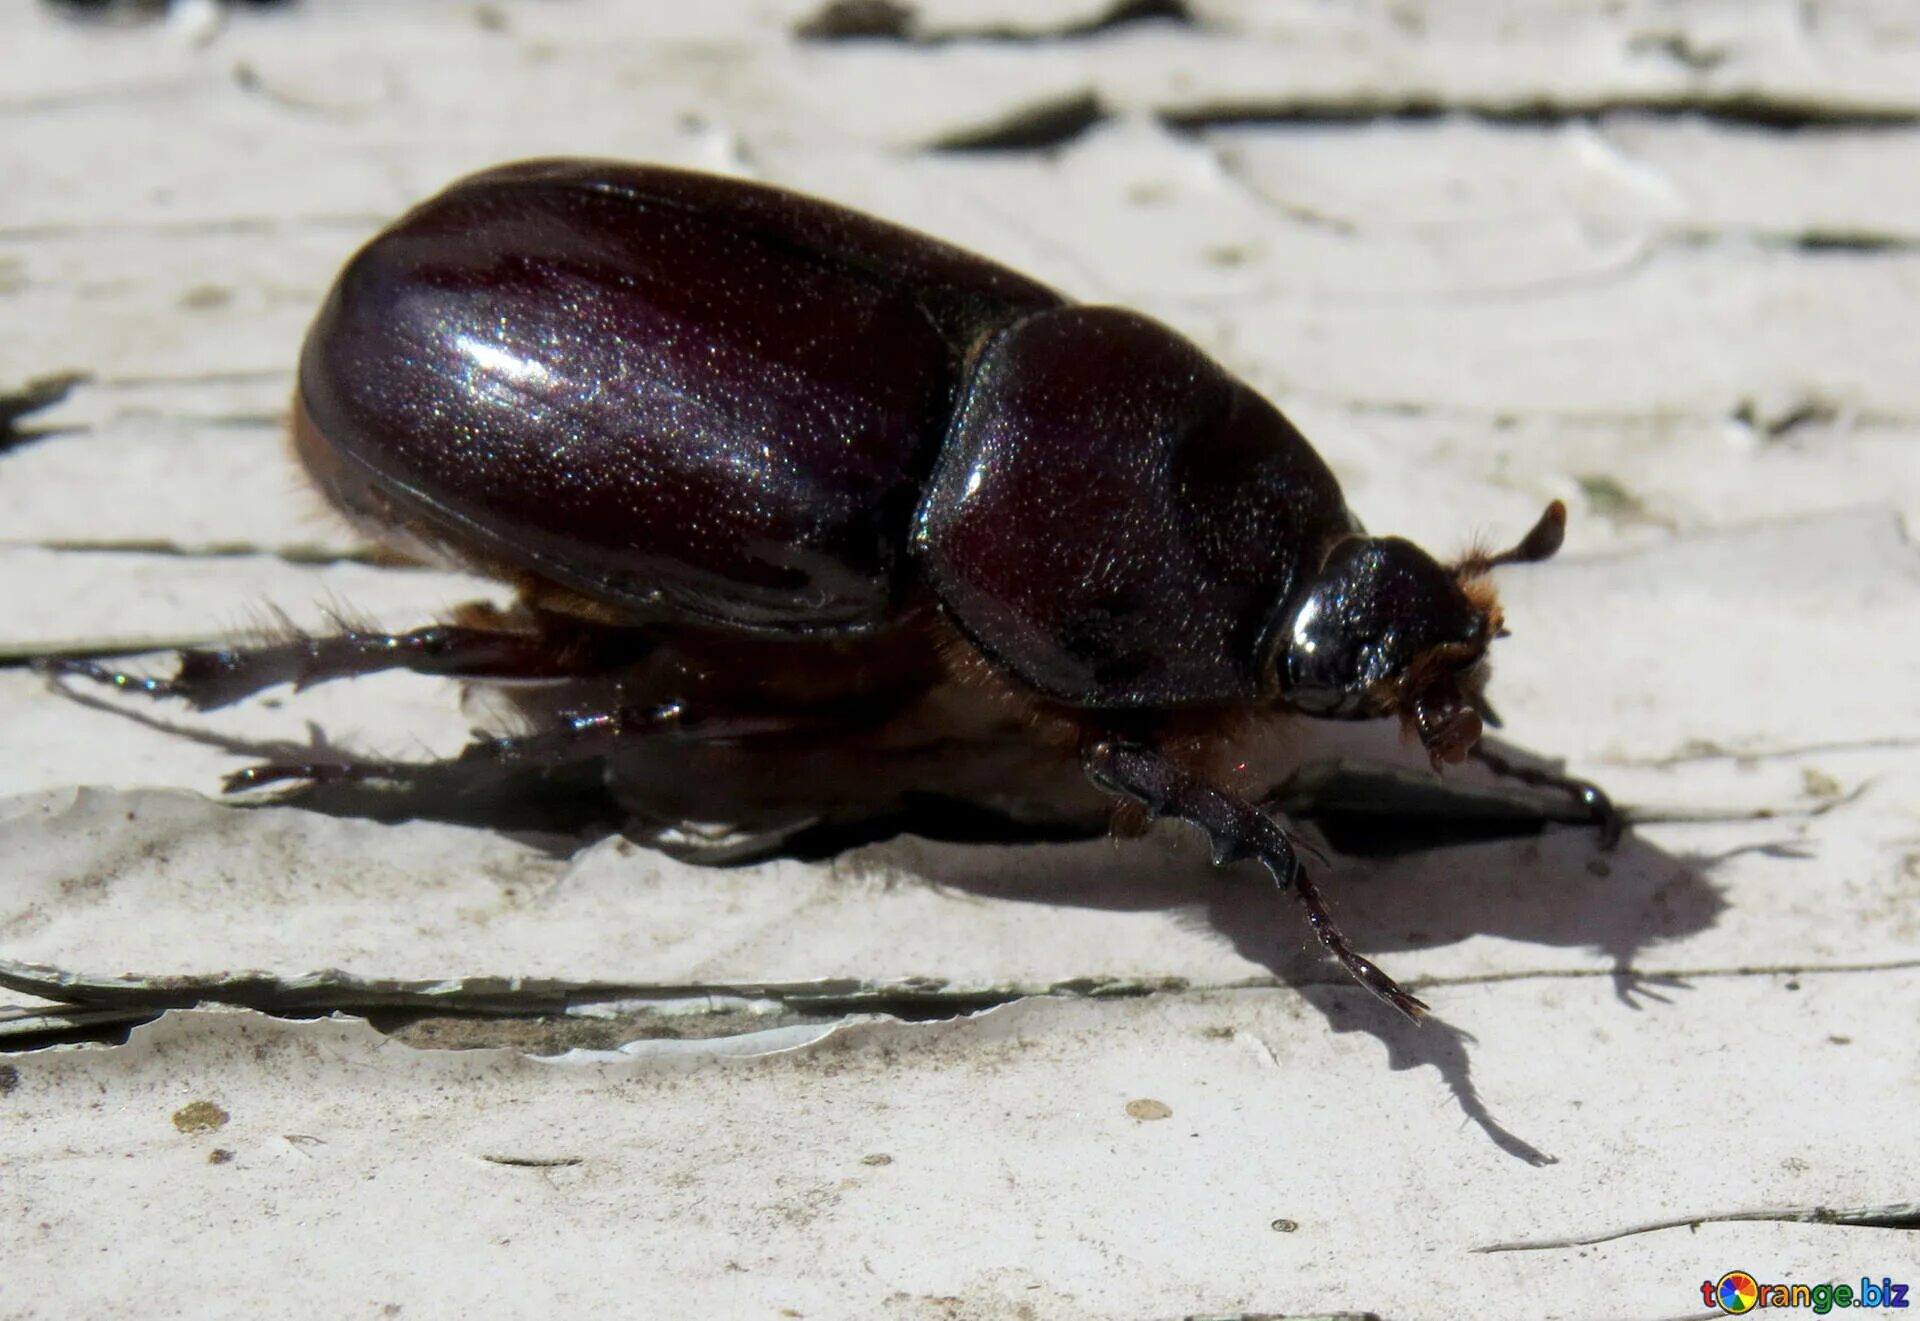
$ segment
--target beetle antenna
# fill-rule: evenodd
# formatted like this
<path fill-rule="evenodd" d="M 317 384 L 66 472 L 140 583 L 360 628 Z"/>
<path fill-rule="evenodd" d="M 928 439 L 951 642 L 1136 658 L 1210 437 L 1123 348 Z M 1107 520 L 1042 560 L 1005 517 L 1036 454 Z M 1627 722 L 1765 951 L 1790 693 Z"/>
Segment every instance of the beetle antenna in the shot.
<path fill-rule="evenodd" d="M 1454 567 L 1453 572 L 1461 578 L 1481 576 L 1497 566 L 1506 564 L 1540 562 L 1552 557 L 1563 545 L 1568 511 L 1563 501 L 1557 499 L 1551 502 L 1531 530 L 1517 543 L 1507 550 L 1490 554 L 1477 548 L 1470 549 Z"/>

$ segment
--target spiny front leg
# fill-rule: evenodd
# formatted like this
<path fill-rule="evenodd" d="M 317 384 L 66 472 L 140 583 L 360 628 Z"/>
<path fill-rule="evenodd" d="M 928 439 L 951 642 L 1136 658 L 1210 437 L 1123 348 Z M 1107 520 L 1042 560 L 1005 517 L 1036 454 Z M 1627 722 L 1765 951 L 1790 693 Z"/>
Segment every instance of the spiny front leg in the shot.
<path fill-rule="evenodd" d="M 614 635 L 590 642 L 585 636 L 556 637 L 543 633 L 448 624 L 397 634 L 348 629 L 334 635 L 296 638 L 262 646 L 181 651 L 171 677 L 140 676 L 91 660 L 54 660 L 44 667 L 56 676 L 75 676 L 156 698 L 180 698 L 201 711 L 223 707 L 272 686 L 288 682 L 298 687 L 392 669 L 449 677 L 487 678 L 506 681 L 563 678 L 601 667 L 611 658 L 601 654 L 616 640 Z M 624 650 L 637 650 L 631 639 Z"/>
<path fill-rule="evenodd" d="M 1221 866 L 1249 857 L 1262 864 L 1281 888 L 1293 888 L 1300 896 L 1318 940 L 1360 984 L 1415 1021 L 1429 1008 L 1355 950 L 1337 925 L 1280 823 L 1260 808 L 1201 779 L 1148 745 L 1099 739 L 1082 750 L 1083 768 L 1098 787 L 1141 803 L 1151 815 L 1181 819 L 1207 832 L 1215 865 Z"/>

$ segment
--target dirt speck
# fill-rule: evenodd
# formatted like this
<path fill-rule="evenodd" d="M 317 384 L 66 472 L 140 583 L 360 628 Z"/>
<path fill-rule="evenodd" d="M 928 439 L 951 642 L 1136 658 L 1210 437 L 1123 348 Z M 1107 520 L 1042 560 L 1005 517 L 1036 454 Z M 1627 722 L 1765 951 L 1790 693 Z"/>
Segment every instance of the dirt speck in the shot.
<path fill-rule="evenodd" d="M 1148 1098 L 1140 1098 L 1128 1102 L 1125 1108 L 1127 1115 L 1139 1121 L 1157 1121 L 1170 1118 L 1173 1112 L 1169 1106 L 1159 1100 Z"/>
<path fill-rule="evenodd" d="M 20 1075 L 17 1067 L 10 1065 L 0 1065 L 0 1097 L 10 1094 L 17 1089 L 20 1083 Z"/>
<path fill-rule="evenodd" d="M 1623 522 L 1645 522 L 1654 521 L 1640 498 L 1612 476 L 1601 473 L 1578 474 L 1575 479 L 1592 512 L 1597 516 Z"/>
<path fill-rule="evenodd" d="M 881 1166 L 890 1165 L 894 1159 L 888 1154 L 884 1153 L 872 1153 L 861 1157 L 861 1164 L 871 1166 Z"/>
<path fill-rule="evenodd" d="M 1844 791 L 1842 785 L 1833 777 L 1813 767 L 1804 767 L 1802 771 L 1802 782 L 1803 792 L 1812 797 L 1824 799 L 1840 798 Z"/>
<path fill-rule="evenodd" d="M 187 291 L 180 300 L 183 307 L 192 310 L 211 310 L 223 307 L 232 301 L 233 294 L 231 290 L 222 286 L 209 284 L 201 284 Z"/>
<path fill-rule="evenodd" d="M 195 1100 L 175 1111 L 171 1117 L 174 1127 L 182 1133 L 195 1134 L 213 1132 L 224 1126 L 229 1120 L 229 1114 L 215 1103 L 205 1100 Z"/>
<path fill-rule="evenodd" d="M 208 1152 L 207 1163 L 215 1165 L 224 1165 L 233 1161 L 236 1153 L 232 1149 L 216 1148 Z"/>

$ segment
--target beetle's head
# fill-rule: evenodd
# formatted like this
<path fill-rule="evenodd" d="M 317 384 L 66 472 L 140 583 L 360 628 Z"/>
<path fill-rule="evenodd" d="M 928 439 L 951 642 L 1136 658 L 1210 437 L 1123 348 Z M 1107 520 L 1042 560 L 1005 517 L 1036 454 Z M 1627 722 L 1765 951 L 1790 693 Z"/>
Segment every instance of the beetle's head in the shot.
<path fill-rule="evenodd" d="M 1556 552 L 1564 535 L 1565 507 L 1556 500 L 1521 543 L 1501 553 L 1473 552 L 1447 567 L 1411 542 L 1398 538 L 1347 537 L 1333 544 L 1318 571 L 1293 597 L 1276 641 L 1273 665 L 1279 696 L 1297 711 L 1322 718 L 1357 719 L 1396 716 L 1419 738 L 1435 765 L 1464 760 L 1481 736 L 1483 725 L 1498 723 L 1484 697 L 1486 651 L 1492 639 L 1503 634 L 1501 613 L 1486 573 L 1497 564 L 1543 560 Z"/>

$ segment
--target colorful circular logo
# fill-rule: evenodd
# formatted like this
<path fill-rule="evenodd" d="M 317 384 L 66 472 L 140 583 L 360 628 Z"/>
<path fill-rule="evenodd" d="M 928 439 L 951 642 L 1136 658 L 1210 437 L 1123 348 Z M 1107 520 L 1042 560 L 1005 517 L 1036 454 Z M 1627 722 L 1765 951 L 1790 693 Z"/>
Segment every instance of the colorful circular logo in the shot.
<path fill-rule="evenodd" d="M 1724 1312 L 1735 1314 L 1747 1313 L 1758 1304 L 1758 1287 L 1754 1278 L 1745 1272 L 1733 1271 L 1722 1276 L 1716 1286 L 1717 1302 Z"/>

